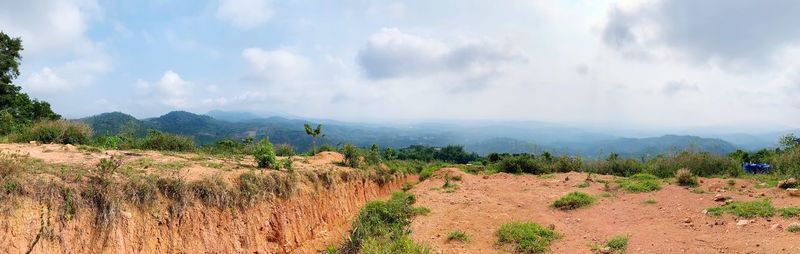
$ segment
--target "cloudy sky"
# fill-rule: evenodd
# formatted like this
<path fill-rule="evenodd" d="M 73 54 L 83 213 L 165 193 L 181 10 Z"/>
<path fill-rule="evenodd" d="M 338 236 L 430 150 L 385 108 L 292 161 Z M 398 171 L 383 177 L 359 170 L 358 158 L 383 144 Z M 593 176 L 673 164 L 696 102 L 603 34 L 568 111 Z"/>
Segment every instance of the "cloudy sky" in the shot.
<path fill-rule="evenodd" d="M 761 122 L 790 127 L 800 127 L 800 7 L 800 2 L 792 0 L 756 1 L 733 0 L 617 1 L 589 0 L 551 1 L 473 1 L 469 0 L 413 1 L 302 1 L 236 0 L 188 1 L 0 0 L 0 31 L 23 38 L 23 75 L 16 81 L 28 94 L 51 102 L 57 112 L 73 118 L 109 111 L 122 111 L 138 117 L 154 117 L 175 109 L 203 113 L 213 109 L 273 112 L 299 116 L 352 120 L 441 119 L 530 120 L 558 122 L 613 123 L 654 126 L 709 126 Z"/>

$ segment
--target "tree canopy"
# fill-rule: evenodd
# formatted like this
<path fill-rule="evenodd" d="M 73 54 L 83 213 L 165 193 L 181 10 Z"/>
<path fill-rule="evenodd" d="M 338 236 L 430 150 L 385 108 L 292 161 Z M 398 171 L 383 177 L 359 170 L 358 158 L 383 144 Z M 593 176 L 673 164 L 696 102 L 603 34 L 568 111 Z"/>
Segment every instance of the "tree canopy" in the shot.
<path fill-rule="evenodd" d="M 0 31 L 0 134 L 6 134 L 12 131 L 17 130 L 22 126 L 28 125 L 36 121 L 50 119 L 61 119 L 60 115 L 53 112 L 48 102 L 32 99 L 26 94 L 21 91 L 21 87 L 15 85 L 11 82 L 20 75 L 19 66 L 21 62 L 22 41 L 19 37 L 14 38 Z"/>

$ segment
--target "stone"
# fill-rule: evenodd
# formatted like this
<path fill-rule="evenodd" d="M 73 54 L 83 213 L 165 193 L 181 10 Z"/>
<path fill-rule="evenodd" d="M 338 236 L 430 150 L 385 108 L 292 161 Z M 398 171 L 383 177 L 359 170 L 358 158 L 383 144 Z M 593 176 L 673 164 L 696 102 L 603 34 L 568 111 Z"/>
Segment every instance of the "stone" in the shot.
<path fill-rule="evenodd" d="M 798 180 L 795 178 L 793 177 L 788 179 L 780 181 L 777 186 L 780 188 L 785 189 L 794 188 L 798 186 Z"/>
<path fill-rule="evenodd" d="M 787 189 L 787 192 L 789 196 L 793 196 L 796 197 L 800 196 L 800 190 L 799 190 L 795 188 L 791 188 Z"/>
<path fill-rule="evenodd" d="M 122 211 L 120 214 L 125 218 L 127 219 L 131 219 L 132 218 L 132 214 L 130 212 L 126 211 Z"/>
<path fill-rule="evenodd" d="M 714 201 L 721 202 L 726 200 L 726 198 L 721 194 L 716 194 L 713 199 Z"/>
<path fill-rule="evenodd" d="M 780 224 L 774 224 L 771 226 L 771 230 L 781 230 L 782 228 Z"/>
<path fill-rule="evenodd" d="M 737 221 L 736 225 L 738 226 L 742 226 L 746 225 L 750 223 L 750 220 L 741 220 Z"/>
<path fill-rule="evenodd" d="M 691 217 L 687 217 L 685 218 L 684 218 L 683 222 L 686 223 L 691 223 L 692 221 Z"/>

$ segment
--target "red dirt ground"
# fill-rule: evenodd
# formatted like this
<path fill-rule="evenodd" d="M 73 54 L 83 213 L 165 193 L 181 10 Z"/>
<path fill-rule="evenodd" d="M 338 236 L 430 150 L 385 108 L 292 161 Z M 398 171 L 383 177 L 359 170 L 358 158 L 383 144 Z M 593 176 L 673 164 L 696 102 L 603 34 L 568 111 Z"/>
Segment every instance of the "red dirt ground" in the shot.
<path fill-rule="evenodd" d="M 604 192 L 603 183 L 594 182 L 587 188 L 574 187 L 586 179 L 587 175 L 582 173 L 553 174 L 552 178 L 530 175 L 513 175 L 502 173 L 489 176 L 465 174 L 456 168 L 439 170 L 434 177 L 415 186 L 412 191 L 417 197 L 417 205 L 432 209 L 429 215 L 415 217 L 411 227 L 413 238 L 432 247 L 439 253 L 506 253 L 496 246 L 496 232 L 501 224 L 514 221 L 532 221 L 544 226 L 552 225 L 564 236 L 551 245 L 550 253 L 591 253 L 590 244 L 601 243 L 615 235 L 630 235 L 627 253 L 800 253 L 800 235 L 787 232 L 784 228 L 794 222 L 799 222 L 798 218 L 788 219 L 776 215 L 770 219 L 758 218 L 745 226 L 737 226 L 738 219 L 730 215 L 715 217 L 702 213 L 704 209 L 720 205 L 712 199 L 718 192 L 734 200 L 755 200 L 763 194 L 772 200 L 775 207 L 800 206 L 800 198 L 789 197 L 781 190 L 775 188 L 755 189 L 751 180 L 738 179 L 735 187 L 728 187 L 724 179 L 703 179 L 699 187 L 707 192 L 703 194 L 696 194 L 684 187 L 664 184 L 660 191 L 645 193 L 627 193 L 621 190 L 612 190 L 613 197 L 601 198 L 592 206 L 571 211 L 562 211 L 550 208 L 549 204 L 559 197 L 572 191 L 579 191 L 597 195 Z M 444 174 L 461 176 L 463 180 L 452 182 L 460 186 L 453 193 L 447 193 L 438 188 L 442 187 Z M 472 240 L 468 243 L 446 242 L 447 234 L 454 230 L 463 230 Z M 644 204 L 646 199 L 655 199 L 657 204 Z M 592 179 L 611 179 L 612 176 L 596 176 Z M 781 229 L 771 229 L 776 224 L 780 224 Z"/>

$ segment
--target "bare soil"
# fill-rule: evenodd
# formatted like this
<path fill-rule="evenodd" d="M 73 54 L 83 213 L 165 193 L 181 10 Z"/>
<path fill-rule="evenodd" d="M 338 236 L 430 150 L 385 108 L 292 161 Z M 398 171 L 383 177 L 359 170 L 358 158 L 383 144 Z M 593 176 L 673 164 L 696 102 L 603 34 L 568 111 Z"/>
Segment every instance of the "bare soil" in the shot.
<path fill-rule="evenodd" d="M 783 229 L 793 222 L 798 222 L 798 218 L 787 219 L 776 215 L 769 219 L 757 218 L 742 226 L 736 224 L 739 219 L 729 215 L 714 217 L 703 213 L 704 209 L 721 205 L 713 200 L 717 192 L 741 201 L 770 198 L 776 208 L 800 205 L 800 198 L 787 197 L 785 191 L 775 188 L 756 189 L 752 180 L 736 179 L 735 186 L 729 186 L 726 179 L 702 179 L 698 188 L 707 191 L 702 194 L 691 193 L 689 188 L 665 183 L 660 191 L 645 193 L 627 193 L 621 190 L 610 190 L 611 197 L 599 197 L 595 205 L 570 211 L 553 210 L 549 205 L 562 195 L 575 191 L 598 195 L 605 192 L 603 184 L 595 181 L 585 188 L 575 187 L 588 177 L 583 173 L 564 173 L 545 176 L 498 174 L 486 176 L 466 174 L 455 168 L 438 170 L 435 176 L 415 186 L 411 191 L 417 195 L 418 205 L 430 208 L 430 215 L 416 217 L 412 224 L 412 238 L 432 246 L 438 253 L 505 253 L 496 243 L 496 233 L 501 224 L 516 221 L 532 221 L 544 226 L 552 226 L 564 236 L 552 243 L 550 253 L 591 253 L 590 244 L 600 244 L 615 235 L 630 235 L 627 253 L 800 253 L 800 234 L 790 233 Z M 454 230 L 463 230 L 472 240 L 466 243 L 446 242 L 447 234 Z M 459 186 L 452 192 L 442 190 L 445 174 L 462 177 L 462 181 L 451 181 Z M 613 181 L 611 176 L 592 175 L 592 179 L 605 179 Z M 645 204 L 648 199 L 656 200 L 656 204 Z"/>

